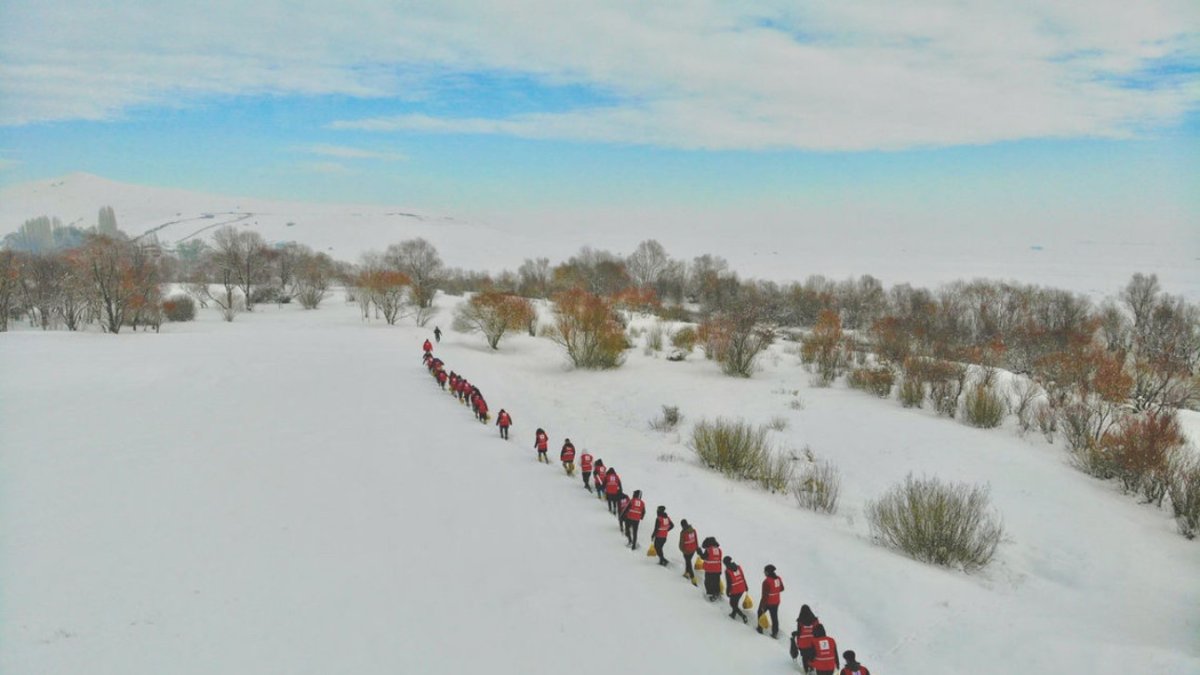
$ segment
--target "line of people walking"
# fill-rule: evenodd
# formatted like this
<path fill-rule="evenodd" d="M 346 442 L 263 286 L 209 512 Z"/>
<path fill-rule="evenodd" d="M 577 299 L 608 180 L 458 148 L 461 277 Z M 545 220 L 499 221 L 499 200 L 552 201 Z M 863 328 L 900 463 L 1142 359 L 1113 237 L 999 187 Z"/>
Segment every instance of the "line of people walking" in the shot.
<path fill-rule="evenodd" d="M 704 592 L 708 601 L 715 603 L 724 595 L 730 607 L 729 618 L 749 624 L 749 617 L 745 611 L 754 607 L 743 568 L 723 552 L 717 538 L 709 536 L 700 541 L 695 527 L 685 519 L 681 522 L 677 546 L 683 558 L 683 576 L 698 587 L 697 570 L 704 573 Z M 639 527 L 647 512 L 642 490 L 636 489 L 627 495 L 618 472 L 585 449 L 578 456 L 583 487 L 606 504 L 631 550 L 638 550 Z M 843 651 L 844 666 L 839 658 L 836 640 L 829 634 L 806 603 L 801 609 L 789 642 L 789 651 L 793 660 L 798 660 L 805 672 L 817 675 L 870 675 L 869 670 L 858 662 L 854 651 Z M 487 405 L 477 387 L 453 371 L 446 373 L 444 363 L 432 354 L 433 345 L 425 339 L 423 360 L 442 390 L 449 384 L 450 391 L 460 402 L 471 405 L 477 420 L 488 423 Z M 756 632 L 778 638 L 780 632 L 779 609 L 785 586 L 774 565 L 764 566 L 757 616 Z M 672 563 L 665 556 L 667 541 L 675 526 L 664 505 L 657 505 L 648 557 L 657 557 L 659 566 L 667 567 Z M 536 428 L 533 446 L 538 462 L 548 464 L 549 434 L 542 428 Z M 567 476 L 574 477 L 576 448 L 567 437 L 560 451 L 560 462 Z M 502 408 L 498 411 L 495 423 L 502 439 L 509 440 L 509 430 L 513 423 L 512 415 Z"/>

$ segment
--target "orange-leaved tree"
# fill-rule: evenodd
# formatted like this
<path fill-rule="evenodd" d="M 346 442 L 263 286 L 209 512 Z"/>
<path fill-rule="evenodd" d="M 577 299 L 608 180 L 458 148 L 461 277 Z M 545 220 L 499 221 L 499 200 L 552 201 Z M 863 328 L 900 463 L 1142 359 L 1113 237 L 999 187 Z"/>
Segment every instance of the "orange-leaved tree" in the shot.
<path fill-rule="evenodd" d="M 547 336 L 565 349 L 568 357 L 576 367 L 595 369 L 615 368 L 621 365 L 627 344 L 622 323 L 609 300 L 580 289 L 570 289 L 555 296 L 555 322 L 546 332 Z"/>
<path fill-rule="evenodd" d="M 500 341 L 505 334 L 526 328 L 536 317 L 536 312 L 528 299 L 491 290 L 487 290 L 475 294 L 466 302 L 461 304 L 456 311 L 453 326 L 458 331 L 470 333 L 478 332 L 483 334 L 491 348 L 496 350 Z"/>

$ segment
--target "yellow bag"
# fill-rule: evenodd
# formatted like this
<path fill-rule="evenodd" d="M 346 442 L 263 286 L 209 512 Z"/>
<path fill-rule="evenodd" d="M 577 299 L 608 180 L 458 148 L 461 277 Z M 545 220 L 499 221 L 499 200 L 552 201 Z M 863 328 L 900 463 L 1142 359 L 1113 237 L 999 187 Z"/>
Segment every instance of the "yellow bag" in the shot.
<path fill-rule="evenodd" d="M 742 605 L 743 609 L 751 609 L 754 604 L 751 595 L 748 593 L 746 593 L 743 600 Z"/>
<path fill-rule="evenodd" d="M 719 588 L 720 594 L 724 594 L 725 592 L 725 585 L 723 580 L 719 580 Z"/>
<path fill-rule="evenodd" d="M 758 622 L 759 627 L 764 630 L 770 628 L 770 618 L 768 614 L 764 612 L 765 613 L 760 614 Z"/>
<path fill-rule="evenodd" d="M 703 558 L 697 557 L 694 567 L 695 570 L 704 570 Z"/>
<path fill-rule="evenodd" d="M 647 557 L 653 557 L 657 556 L 657 553 L 654 544 L 651 544 L 647 551 Z"/>

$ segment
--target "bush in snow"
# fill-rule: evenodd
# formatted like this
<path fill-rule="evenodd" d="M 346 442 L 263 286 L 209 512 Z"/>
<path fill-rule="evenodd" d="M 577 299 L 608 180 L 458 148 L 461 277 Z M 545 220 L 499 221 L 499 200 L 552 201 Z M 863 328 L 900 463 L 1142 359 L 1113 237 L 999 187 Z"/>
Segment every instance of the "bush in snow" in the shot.
<path fill-rule="evenodd" d="M 816 375 L 814 383 L 818 386 L 828 386 L 840 375 L 846 364 L 846 358 L 842 345 L 842 336 L 841 321 L 836 312 L 827 309 L 821 312 L 812 332 L 803 338 L 801 353 L 802 362 L 812 367 Z"/>
<path fill-rule="evenodd" d="M 1105 434 L 1099 445 L 1098 451 L 1104 454 L 1126 492 L 1142 494 L 1147 500 L 1160 506 L 1168 490 L 1175 455 L 1184 447 L 1186 440 L 1179 426 L 1176 414 L 1172 410 L 1159 413 L 1147 413 L 1128 416 Z"/>
<path fill-rule="evenodd" d="M 576 367 L 592 369 L 608 369 L 620 366 L 624 359 L 624 351 L 628 346 L 624 328 L 610 301 L 604 298 L 579 289 L 571 289 L 555 296 L 555 320 L 553 325 L 547 328 L 545 335 L 565 349 L 568 357 Z"/>
<path fill-rule="evenodd" d="M 786 431 L 790 425 L 790 421 L 785 416 L 777 415 L 771 418 L 766 425 L 768 429 L 779 432 Z"/>
<path fill-rule="evenodd" d="M 672 346 L 685 352 L 690 353 L 694 348 L 697 342 L 697 333 L 695 329 L 689 326 L 685 326 L 676 331 L 671 337 L 671 342 Z"/>
<path fill-rule="evenodd" d="M 971 388 L 964 397 L 963 408 L 964 418 L 970 425 L 981 428 L 993 428 L 999 426 L 1007 412 L 1006 402 L 996 391 L 994 385 L 988 381 L 984 381 Z"/>
<path fill-rule="evenodd" d="M 810 451 L 806 449 L 806 462 L 802 467 L 799 474 L 792 482 L 792 493 L 800 507 L 809 510 L 831 514 L 836 512 L 840 490 L 840 473 L 833 464 L 825 460 L 817 460 Z"/>
<path fill-rule="evenodd" d="M 196 310 L 196 305 L 192 298 L 186 295 L 175 295 L 163 301 L 162 308 L 163 314 L 167 321 L 172 322 L 183 322 L 195 320 Z"/>
<path fill-rule="evenodd" d="M 680 412 L 678 406 L 671 406 L 663 405 L 661 416 L 650 421 L 650 427 L 656 431 L 665 432 L 674 430 L 682 420 L 683 416 Z"/>
<path fill-rule="evenodd" d="M 531 303 L 527 299 L 494 291 L 483 291 L 473 295 L 468 301 L 459 305 L 453 321 L 453 328 L 458 331 L 468 333 L 482 333 L 491 349 L 496 350 L 500 341 L 505 334 L 523 330 L 536 314 Z"/>
<path fill-rule="evenodd" d="M 1013 410 L 1018 422 L 1019 432 L 1023 435 L 1029 432 L 1036 424 L 1036 402 L 1043 392 L 1038 384 L 1030 379 L 1018 378 L 1011 383 L 1010 388 L 1016 401 Z"/>
<path fill-rule="evenodd" d="M 909 474 L 903 483 L 894 487 L 880 499 L 867 503 L 866 514 L 873 537 L 884 545 L 901 550 L 918 560 L 944 566 L 958 566 L 968 571 L 985 566 L 992 558 L 1003 535 L 1003 529 L 998 516 L 989 509 L 988 491 L 985 487 L 944 483 L 935 477 L 918 479 Z"/>
<path fill-rule="evenodd" d="M 850 387 L 871 392 L 882 398 L 889 398 L 894 382 L 894 374 L 890 367 L 884 366 L 873 367 L 865 366 L 852 369 L 848 375 L 847 382 Z"/>
<path fill-rule="evenodd" d="M 694 426 L 689 446 L 707 466 L 735 479 L 748 479 L 758 477 L 767 461 L 771 450 L 767 437 L 767 430 L 763 427 L 757 427 L 743 421 L 718 418 L 712 421 L 702 420 Z"/>
<path fill-rule="evenodd" d="M 1053 443 L 1054 436 L 1058 429 L 1058 423 L 1059 415 L 1055 408 L 1047 401 L 1037 402 L 1033 407 L 1033 418 L 1034 422 L 1048 443 Z"/>
<path fill-rule="evenodd" d="M 646 344 L 647 348 L 655 352 L 662 351 L 663 347 L 665 331 L 661 323 L 655 322 L 648 330 L 646 334 Z"/>
<path fill-rule="evenodd" d="M 757 475 L 756 480 L 763 489 L 773 492 L 783 492 L 787 491 L 792 482 L 794 474 L 794 463 L 791 457 L 768 450 Z"/>
<path fill-rule="evenodd" d="M 924 384 L 920 379 L 910 375 L 905 375 L 902 379 L 898 389 L 897 395 L 899 400 L 905 408 L 921 408 L 925 397 Z"/>
<path fill-rule="evenodd" d="M 1177 457 L 1171 476 L 1168 489 L 1174 514 L 1179 532 L 1189 539 L 1193 539 L 1200 535 L 1200 461 L 1192 456 L 1185 456 L 1181 452 Z"/>

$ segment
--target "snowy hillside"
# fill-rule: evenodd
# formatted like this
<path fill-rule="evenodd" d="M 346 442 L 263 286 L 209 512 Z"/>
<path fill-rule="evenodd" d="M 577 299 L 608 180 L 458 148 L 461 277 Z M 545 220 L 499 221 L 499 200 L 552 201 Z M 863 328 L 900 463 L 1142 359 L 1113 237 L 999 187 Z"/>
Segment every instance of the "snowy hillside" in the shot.
<path fill-rule="evenodd" d="M 606 509 L 556 465 L 539 465 L 531 448 L 534 428 L 545 427 L 555 451 L 566 436 L 619 470 L 627 487 L 645 490 L 648 507 L 665 504 L 676 523 L 685 517 L 743 565 L 755 600 L 765 564 L 774 563 L 786 584 L 781 615 L 789 631 L 801 603 L 810 603 L 843 649 L 854 649 L 874 673 L 1200 673 L 1200 546 L 1179 537 L 1165 511 L 1143 506 L 1069 467 L 1064 450 L 1006 428 L 985 431 L 847 389 L 812 389 L 796 358 L 775 345 L 755 379 L 730 379 L 698 355 L 676 364 L 632 350 L 626 366 L 611 372 L 568 371 L 556 347 L 545 339 L 514 336 L 493 353 L 480 338 L 448 331 L 436 352 L 516 419 L 508 443 L 436 387 L 419 363 L 424 328 L 363 323 L 339 295 L 314 312 L 265 305 L 227 325 L 208 309 L 195 324 L 166 324 L 161 335 L 16 331 L 0 339 L 0 576 L 0 673 L 20 673 L 779 673 L 796 672 L 784 645 L 730 620 L 682 578 L 673 534 L 667 570 L 626 547 Z M 862 505 L 910 472 L 988 484 L 1009 535 L 991 568 L 974 577 L 918 563 L 869 543 Z M 682 439 L 692 422 L 719 414 L 761 422 L 783 415 L 788 423 L 772 440 L 834 461 L 843 472 L 842 507 L 835 517 L 800 511 L 789 497 L 734 483 L 697 465 Z M 647 424 L 663 404 L 678 405 L 686 417 L 680 433 L 655 433 Z M 440 297 L 437 323 L 448 330 L 454 298 Z"/>
<path fill-rule="evenodd" d="M 924 286 L 982 277 L 1050 285 L 1099 297 L 1110 296 L 1135 272 L 1156 272 L 1165 291 L 1200 301 L 1200 237 L 1169 240 L 1143 236 L 1134 228 L 1116 238 L 1041 232 L 1034 236 L 1016 231 L 953 229 L 917 239 L 900 227 L 888 227 L 885 215 L 866 220 L 858 230 L 830 226 L 822 217 L 800 220 L 751 211 L 733 217 L 725 213 L 681 210 L 653 211 L 616 203 L 579 212 L 493 213 L 470 215 L 428 212 L 413 206 L 377 206 L 270 201 L 123 184 L 80 172 L 54 179 L 7 186 L 0 190 L 0 236 L 16 229 L 27 219 L 44 215 L 84 227 L 94 225 L 101 206 L 113 205 L 121 228 L 132 235 L 153 231 L 168 245 L 203 236 L 225 223 L 255 229 L 269 242 L 298 241 L 343 260 L 356 261 L 363 250 L 380 249 L 407 238 L 424 237 L 436 245 L 449 266 L 491 271 L 517 268 L 524 259 L 545 256 L 556 262 L 564 260 L 586 245 L 628 255 L 644 238 L 658 239 L 672 256 L 687 260 L 706 253 L 721 255 L 743 277 L 795 282 L 815 273 L 838 279 L 870 273 L 888 285 L 907 282 Z"/>

